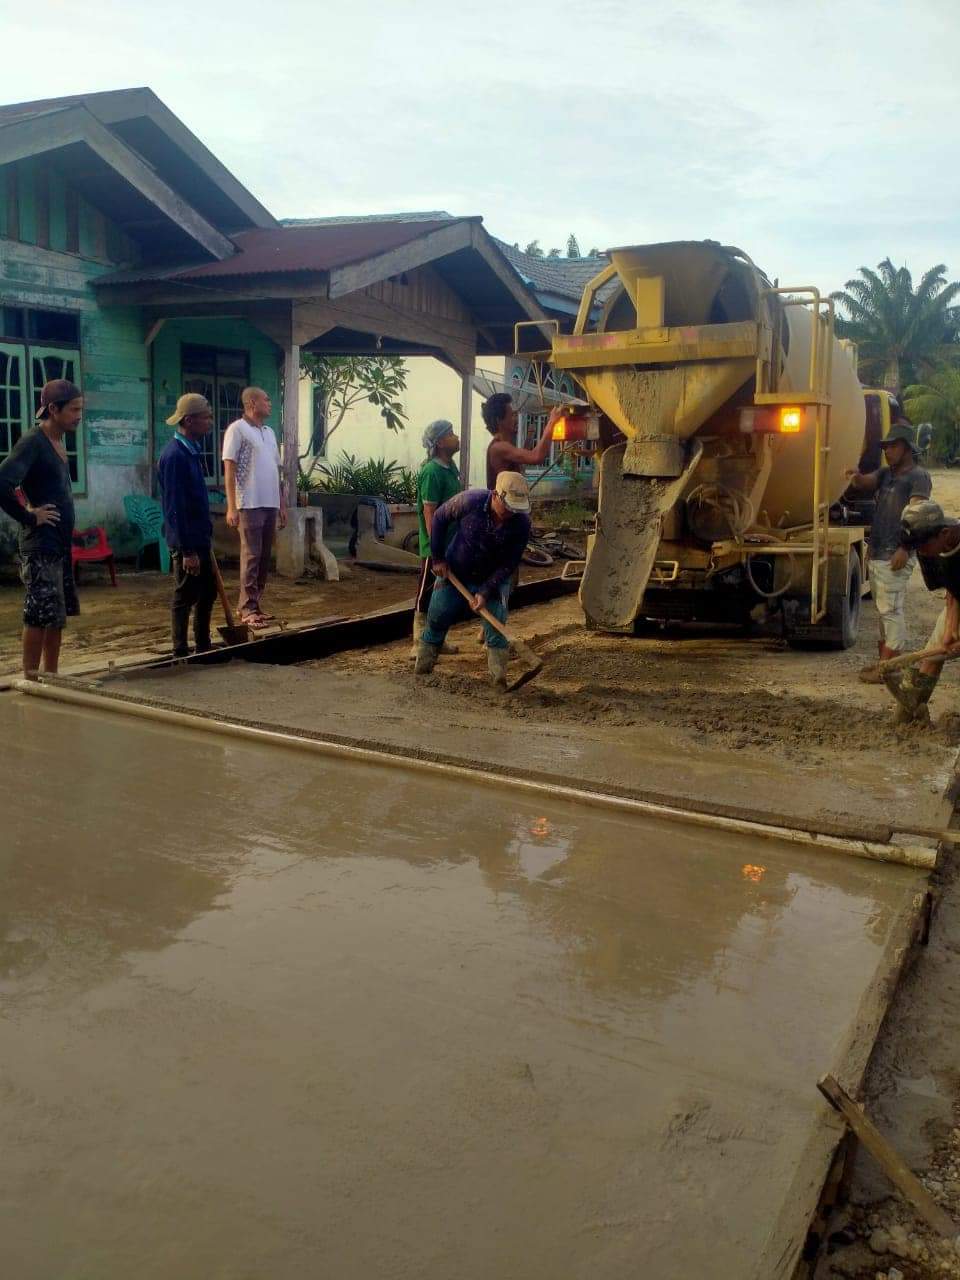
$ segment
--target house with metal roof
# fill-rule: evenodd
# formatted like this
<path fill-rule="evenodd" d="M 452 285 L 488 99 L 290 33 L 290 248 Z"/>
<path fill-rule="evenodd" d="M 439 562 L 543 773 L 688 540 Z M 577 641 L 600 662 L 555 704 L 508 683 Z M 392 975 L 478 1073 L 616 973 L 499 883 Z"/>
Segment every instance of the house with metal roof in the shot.
<path fill-rule="evenodd" d="M 516 321 L 543 319 L 546 313 L 477 216 L 278 221 L 147 87 L 0 107 L 0 457 L 30 428 L 43 381 L 60 375 L 72 378 L 84 389 L 85 417 L 70 459 L 81 523 L 104 523 L 122 533 L 124 495 L 152 493 L 154 464 L 170 433 L 164 422 L 183 390 L 201 390 L 214 405 L 216 425 L 206 458 L 211 488 L 220 484 L 219 435 L 239 413 L 239 393 L 248 382 L 263 386 L 275 401 L 287 483 L 296 485 L 301 351 L 434 357 L 458 379 L 460 429 L 469 452 L 475 360 L 511 353 Z"/>

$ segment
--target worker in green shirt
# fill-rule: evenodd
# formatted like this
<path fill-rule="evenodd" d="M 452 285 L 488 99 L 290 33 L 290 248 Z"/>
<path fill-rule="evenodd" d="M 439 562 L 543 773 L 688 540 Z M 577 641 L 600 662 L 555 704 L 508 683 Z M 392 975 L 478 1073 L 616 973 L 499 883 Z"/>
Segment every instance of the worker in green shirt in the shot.
<path fill-rule="evenodd" d="M 430 551 L 433 516 L 438 506 L 461 491 L 461 479 L 454 457 L 460 446 L 460 442 L 450 421 L 441 419 L 430 423 L 423 434 L 423 444 L 427 452 L 427 460 L 420 470 L 417 480 L 417 504 L 419 528 L 419 554 L 421 558 L 421 571 L 414 615 L 414 623 L 412 656 L 416 656 L 426 620 L 434 583 Z M 441 653 L 457 653 L 456 646 L 445 642 Z"/>

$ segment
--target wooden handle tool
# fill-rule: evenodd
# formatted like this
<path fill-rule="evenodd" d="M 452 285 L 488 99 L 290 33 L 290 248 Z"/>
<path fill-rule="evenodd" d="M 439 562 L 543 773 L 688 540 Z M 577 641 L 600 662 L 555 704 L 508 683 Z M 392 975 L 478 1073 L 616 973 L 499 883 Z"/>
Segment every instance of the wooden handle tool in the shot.
<path fill-rule="evenodd" d="M 525 668 L 517 678 L 507 684 L 507 690 L 512 691 L 518 689 L 536 676 L 542 670 L 543 662 L 527 644 L 508 631 L 506 627 L 484 607 L 476 611 L 485 621 L 507 639 Z M 473 596 L 451 570 L 447 569 L 447 579 L 472 606 Z"/>
<path fill-rule="evenodd" d="M 218 595 L 225 615 L 226 625 L 218 629 L 225 642 L 229 645 L 248 643 L 252 638 L 251 628 L 245 623 L 237 623 L 235 616 L 227 596 L 221 573 L 213 548 L 211 546 L 210 555 L 212 568 L 217 588 Z"/>

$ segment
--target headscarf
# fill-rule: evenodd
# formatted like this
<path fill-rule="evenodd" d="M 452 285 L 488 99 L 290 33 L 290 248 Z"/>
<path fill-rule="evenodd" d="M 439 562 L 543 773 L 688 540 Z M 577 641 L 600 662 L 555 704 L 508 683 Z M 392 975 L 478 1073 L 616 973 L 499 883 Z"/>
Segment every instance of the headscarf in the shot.
<path fill-rule="evenodd" d="M 430 423 L 423 432 L 422 443 L 427 452 L 428 459 L 434 458 L 438 442 L 446 436 L 454 432 L 453 424 L 449 420 L 439 419 Z"/>

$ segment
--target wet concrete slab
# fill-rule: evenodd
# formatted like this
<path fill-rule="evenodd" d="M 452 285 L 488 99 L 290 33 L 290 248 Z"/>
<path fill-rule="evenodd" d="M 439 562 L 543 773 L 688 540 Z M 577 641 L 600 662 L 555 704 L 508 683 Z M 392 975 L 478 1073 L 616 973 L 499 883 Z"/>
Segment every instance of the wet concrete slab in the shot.
<path fill-rule="evenodd" d="M 838 1131 L 814 1084 L 829 1069 L 851 1084 L 862 1070 L 925 884 L 918 871 L 655 823 L 372 766 L 342 763 L 8 695 L 0 696 L 0 731 L 11 750 L 0 783 L 4 819 L 0 916 L 0 1143 L 4 1152 L 0 1273 L 26 1280 L 65 1276 L 147 1280 L 324 1276 L 458 1278 L 789 1276 Z"/>
<path fill-rule="evenodd" d="M 475 682 L 476 695 L 437 698 L 437 689 L 415 681 L 408 669 L 400 677 L 318 662 L 307 666 L 254 666 L 237 661 L 226 668 L 176 668 L 137 673 L 104 682 L 103 689 L 207 714 L 244 717 L 252 722 L 340 736 L 353 741 L 416 753 L 425 749 L 466 764 L 498 768 L 519 776 L 535 775 L 620 793 L 657 797 L 666 802 L 728 809 L 782 826 L 815 824 L 821 819 L 856 832 L 880 823 L 896 829 L 945 829 L 952 811 L 957 748 L 939 747 L 922 753 L 885 749 L 834 752 L 827 765 L 820 757 L 806 762 L 787 759 L 781 750 L 733 750 L 719 743 L 696 741 L 666 724 L 629 726 L 573 719 L 563 722 L 539 717 L 529 701 L 539 696 L 535 683 L 490 707 L 481 677 Z"/>

